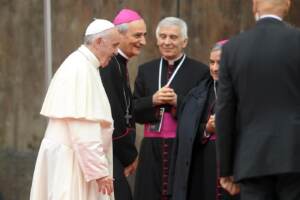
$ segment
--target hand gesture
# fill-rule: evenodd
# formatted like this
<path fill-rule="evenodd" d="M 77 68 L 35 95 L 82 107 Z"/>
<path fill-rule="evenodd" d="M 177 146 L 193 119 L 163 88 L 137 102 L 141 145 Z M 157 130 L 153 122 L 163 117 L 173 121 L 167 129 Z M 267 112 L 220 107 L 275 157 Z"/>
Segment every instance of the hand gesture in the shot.
<path fill-rule="evenodd" d="M 155 93 L 152 97 L 152 101 L 155 106 L 161 105 L 164 104 L 169 104 L 175 106 L 177 105 L 177 95 L 172 88 L 168 87 L 169 86 L 164 86 Z"/>

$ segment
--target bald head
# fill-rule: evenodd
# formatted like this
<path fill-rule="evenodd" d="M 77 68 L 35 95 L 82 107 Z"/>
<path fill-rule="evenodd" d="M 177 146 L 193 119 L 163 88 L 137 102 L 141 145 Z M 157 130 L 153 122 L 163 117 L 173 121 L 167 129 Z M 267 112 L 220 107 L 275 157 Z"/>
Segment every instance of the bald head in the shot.
<path fill-rule="evenodd" d="M 271 14 L 276 15 L 282 18 L 286 15 L 289 10 L 290 6 L 291 0 L 253 0 L 253 10 L 254 14 L 258 14 L 260 16 L 268 14 Z"/>
<path fill-rule="evenodd" d="M 276 4 L 285 2 L 287 0 L 259 0 L 257 1 L 266 2 L 275 3 Z"/>

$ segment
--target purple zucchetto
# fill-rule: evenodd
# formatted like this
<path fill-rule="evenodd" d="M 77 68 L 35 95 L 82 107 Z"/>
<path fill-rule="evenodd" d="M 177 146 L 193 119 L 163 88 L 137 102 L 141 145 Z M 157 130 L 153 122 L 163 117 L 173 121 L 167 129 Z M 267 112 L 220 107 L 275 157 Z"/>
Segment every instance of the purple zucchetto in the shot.
<path fill-rule="evenodd" d="M 128 9 L 122 9 L 117 15 L 114 19 L 113 22 L 114 25 L 119 25 L 125 23 L 130 23 L 130 22 L 142 19 L 142 18 L 136 11 Z"/>
<path fill-rule="evenodd" d="M 223 40 L 219 41 L 213 46 L 213 47 L 211 51 L 221 50 L 223 45 L 228 42 L 228 39 Z"/>

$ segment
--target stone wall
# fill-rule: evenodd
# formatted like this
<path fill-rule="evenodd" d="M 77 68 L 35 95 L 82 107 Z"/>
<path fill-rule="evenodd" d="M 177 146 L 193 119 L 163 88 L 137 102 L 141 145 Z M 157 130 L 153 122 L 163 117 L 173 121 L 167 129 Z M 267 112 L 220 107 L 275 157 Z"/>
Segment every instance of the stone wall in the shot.
<path fill-rule="evenodd" d="M 0 11 L 0 129 L 0 200 L 23 200 L 28 199 L 33 169 L 37 151 L 46 125 L 46 120 L 38 114 L 45 94 L 43 27 L 43 0 L 0 0 L 1 4 Z M 81 44 L 84 30 L 93 17 L 112 19 L 118 10 L 124 7 L 129 7 L 140 11 L 145 18 L 148 26 L 147 45 L 140 56 L 130 61 L 130 75 L 132 84 L 136 75 L 138 65 L 153 58 L 158 56 L 155 44 L 154 30 L 159 20 L 164 17 L 178 15 L 188 22 L 189 30 L 189 45 L 186 52 L 193 57 L 201 60 L 206 63 L 208 59 L 208 51 L 217 40 L 229 37 L 249 28 L 254 23 L 251 11 L 251 0 L 153 0 L 149 1 L 127 0 L 52 0 L 53 70 L 54 72 L 66 56 Z M 293 8 L 287 20 L 296 26 L 300 26 L 300 1 L 293 1 Z M 142 138 L 139 133 L 138 141 Z"/>

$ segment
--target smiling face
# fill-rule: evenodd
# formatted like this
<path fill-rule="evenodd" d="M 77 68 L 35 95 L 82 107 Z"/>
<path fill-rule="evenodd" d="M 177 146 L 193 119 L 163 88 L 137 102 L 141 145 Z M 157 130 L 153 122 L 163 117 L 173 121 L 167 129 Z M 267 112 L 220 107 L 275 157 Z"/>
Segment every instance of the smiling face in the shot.
<path fill-rule="evenodd" d="M 218 80 L 219 68 L 221 56 L 221 50 L 215 50 L 210 53 L 210 58 L 209 63 L 210 73 L 212 77 L 214 80 Z"/>
<path fill-rule="evenodd" d="M 125 55 L 129 57 L 129 58 L 140 54 L 142 47 L 146 45 L 146 38 L 145 40 L 146 32 L 146 25 L 144 21 L 145 20 L 140 19 L 142 20 L 138 20 L 128 23 L 128 30 L 124 33 L 120 34 L 122 35 L 122 39 L 121 43 L 119 47 Z"/>
<path fill-rule="evenodd" d="M 168 60 L 173 60 L 177 58 L 182 54 L 183 50 L 187 45 L 187 39 L 183 38 L 179 27 L 175 25 L 172 25 L 168 26 L 164 26 L 160 27 L 160 28 L 157 35 L 157 43 L 160 52 L 163 57 Z"/>

